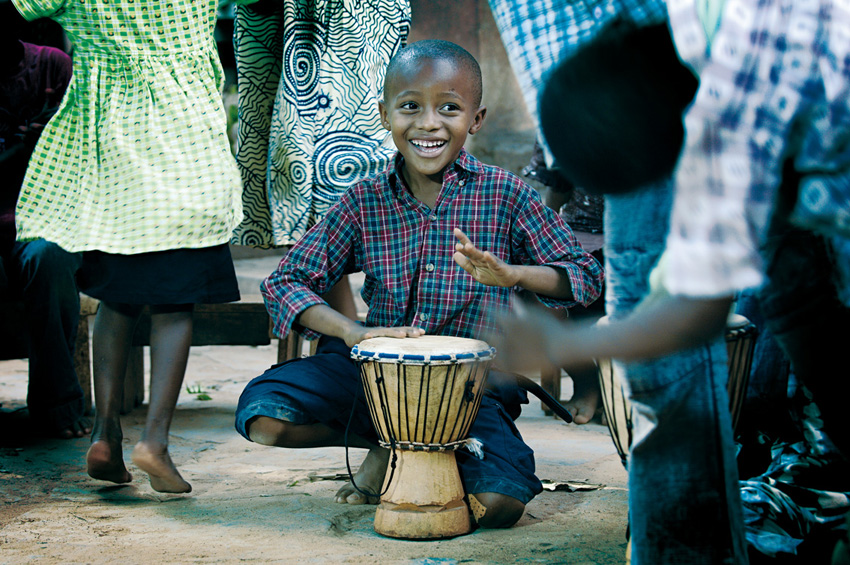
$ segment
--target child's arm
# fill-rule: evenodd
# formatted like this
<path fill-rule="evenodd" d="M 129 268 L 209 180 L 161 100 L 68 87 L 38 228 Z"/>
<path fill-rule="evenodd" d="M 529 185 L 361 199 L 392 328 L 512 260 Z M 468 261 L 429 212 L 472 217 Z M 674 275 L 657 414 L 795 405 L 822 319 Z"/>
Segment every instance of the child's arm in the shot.
<path fill-rule="evenodd" d="M 304 326 L 322 334 L 341 338 L 350 347 L 365 339 L 377 337 L 393 337 L 398 338 L 423 336 L 425 332 L 421 328 L 409 326 L 399 327 L 365 327 L 325 304 L 318 304 L 309 307 L 298 316 L 298 323 Z"/>
<path fill-rule="evenodd" d="M 572 367 L 586 366 L 599 358 L 615 358 L 627 361 L 659 357 L 698 345 L 716 337 L 724 331 L 732 297 L 708 298 L 694 298 L 678 296 L 666 296 L 641 305 L 625 319 L 600 323 L 556 320 L 545 308 L 516 303 L 512 313 L 503 315 L 500 320 L 501 336 L 490 336 L 487 341 L 498 349 L 501 362 L 514 371 L 538 366 L 542 357 L 559 366 Z"/>
<path fill-rule="evenodd" d="M 510 265 L 487 251 L 481 251 L 475 246 L 462 230 L 455 228 L 453 232 L 458 241 L 455 246 L 454 261 L 481 283 L 490 286 L 508 287 L 519 286 L 534 293 L 556 298 L 571 298 L 573 294 L 569 277 L 561 270 L 547 266 L 535 265 Z"/>

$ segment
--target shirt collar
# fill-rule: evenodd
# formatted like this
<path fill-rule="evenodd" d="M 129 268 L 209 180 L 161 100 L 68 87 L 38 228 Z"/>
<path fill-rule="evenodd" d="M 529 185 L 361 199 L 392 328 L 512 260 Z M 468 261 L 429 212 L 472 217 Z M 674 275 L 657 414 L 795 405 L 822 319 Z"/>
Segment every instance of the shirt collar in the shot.
<path fill-rule="evenodd" d="M 451 176 L 453 173 L 456 178 L 466 178 L 473 176 L 481 175 L 484 171 L 484 165 L 464 149 L 462 149 L 456 160 L 447 169 L 445 175 Z M 387 174 L 392 190 L 397 192 L 403 185 L 403 181 L 400 180 L 400 174 L 401 168 L 404 162 L 404 158 L 400 152 L 396 152 L 395 156 L 390 162 L 387 169 Z"/>

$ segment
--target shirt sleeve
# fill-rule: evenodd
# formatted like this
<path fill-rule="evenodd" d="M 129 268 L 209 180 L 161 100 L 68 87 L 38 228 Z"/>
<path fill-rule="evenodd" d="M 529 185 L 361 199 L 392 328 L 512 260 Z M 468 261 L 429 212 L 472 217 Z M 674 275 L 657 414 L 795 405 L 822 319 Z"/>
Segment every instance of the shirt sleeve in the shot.
<path fill-rule="evenodd" d="M 323 220 L 314 226 L 291 249 L 281 261 L 278 268 L 261 283 L 261 292 L 272 320 L 274 334 L 284 338 L 293 328 L 308 339 L 318 339 L 319 333 L 299 325 L 296 320 L 303 311 L 312 306 L 327 303 L 321 298 L 344 274 L 355 272 L 360 268 L 356 260 L 359 238 L 359 231 L 349 191 L 328 211 Z"/>
<path fill-rule="evenodd" d="M 41 18 L 49 17 L 58 13 L 66 5 L 66 0 L 12 0 L 15 6 L 19 12 L 26 20 L 31 21 Z"/>
<path fill-rule="evenodd" d="M 565 223 L 556 212 L 544 204 L 538 193 L 524 184 L 520 189 L 519 214 L 515 223 L 513 248 L 516 255 L 512 260 L 517 264 L 547 266 L 565 271 L 569 278 L 572 289 L 572 298 L 560 299 L 539 295 L 540 300 L 547 306 L 554 308 L 567 308 L 580 304 L 586 307 L 600 297 L 604 278 L 602 266 L 593 256 L 582 248 L 569 225 Z"/>

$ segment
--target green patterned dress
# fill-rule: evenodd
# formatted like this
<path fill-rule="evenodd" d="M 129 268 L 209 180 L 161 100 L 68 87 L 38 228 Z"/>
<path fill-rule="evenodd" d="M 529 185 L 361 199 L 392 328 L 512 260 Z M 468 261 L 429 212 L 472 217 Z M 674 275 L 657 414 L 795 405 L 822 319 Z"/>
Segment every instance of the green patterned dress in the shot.
<path fill-rule="evenodd" d="M 387 62 L 405 44 L 410 26 L 409 0 L 281 0 L 237 7 L 235 42 L 238 75 L 239 115 L 237 160 L 244 183 L 245 219 L 238 228 L 234 242 L 257 247 L 292 245 L 336 202 L 342 192 L 357 181 L 384 170 L 396 148 L 381 124 L 378 108 Z"/>
<path fill-rule="evenodd" d="M 45 238 L 70 251 L 98 250 L 115 254 L 132 254 L 173 249 L 207 247 L 228 242 L 242 217 L 241 181 L 226 134 L 226 120 L 219 88 L 223 77 L 212 33 L 215 25 L 216 3 L 209 0 L 12 0 L 26 19 L 49 17 L 63 25 L 74 47 L 73 77 L 60 108 L 45 129 L 33 154 L 15 214 L 19 239 Z"/>

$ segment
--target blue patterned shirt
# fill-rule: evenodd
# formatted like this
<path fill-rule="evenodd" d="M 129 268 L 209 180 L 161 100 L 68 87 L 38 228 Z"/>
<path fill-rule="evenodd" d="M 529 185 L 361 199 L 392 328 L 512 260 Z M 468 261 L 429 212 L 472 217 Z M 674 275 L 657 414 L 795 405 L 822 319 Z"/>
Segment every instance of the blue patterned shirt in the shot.
<path fill-rule="evenodd" d="M 670 293 L 702 297 L 732 295 L 740 289 L 759 286 L 765 278 L 760 250 L 770 215 L 774 211 L 784 163 L 790 159 L 801 178 L 799 194 L 789 217 L 799 225 L 822 232 L 833 239 L 834 249 L 845 257 L 836 261 L 838 269 L 847 269 L 850 231 L 850 12 L 849 3 L 820 0 L 726 0 L 719 27 L 709 47 L 693 1 L 681 0 L 669 4 L 670 22 L 679 55 L 699 71 L 701 84 L 695 100 L 686 116 L 687 139 L 678 169 L 668 245 L 668 267 L 664 283 Z M 845 300 L 850 296 L 845 279 L 843 283 Z"/>
<path fill-rule="evenodd" d="M 618 18 L 641 25 L 657 24 L 666 21 L 665 3 L 660 0 L 488 0 L 511 65 L 516 76 L 532 119 L 539 132 L 538 97 L 546 75 L 560 61 L 568 57 L 580 47 L 597 35 L 607 24 Z M 547 160 L 551 165 L 551 159 L 547 152 Z M 542 141 L 543 137 L 541 132 L 537 137 Z"/>
<path fill-rule="evenodd" d="M 383 174 L 360 182 L 343 194 L 339 202 L 297 243 L 260 287 L 277 335 L 287 335 L 301 311 L 324 302 L 320 297 L 347 273 L 365 272 L 362 298 L 369 307 L 366 325 L 391 327 L 413 325 L 423 328 L 429 334 L 479 338 L 495 326 L 486 314 L 496 308 L 508 308 L 512 289 L 482 285 L 453 261 L 455 226 L 464 231 L 479 249 L 489 251 L 509 264 L 544 265 L 564 270 L 570 279 L 573 296 L 565 300 L 539 296 L 545 305 L 558 308 L 589 304 L 600 296 L 603 278 L 601 265 L 581 248 L 570 228 L 541 199 L 537 192 L 507 170 L 482 164 L 464 150 L 444 175 L 443 187 L 433 210 L 412 196 L 399 173 L 404 159 L 398 154 Z M 307 338 L 316 338 L 318 333 L 295 325 Z"/>

